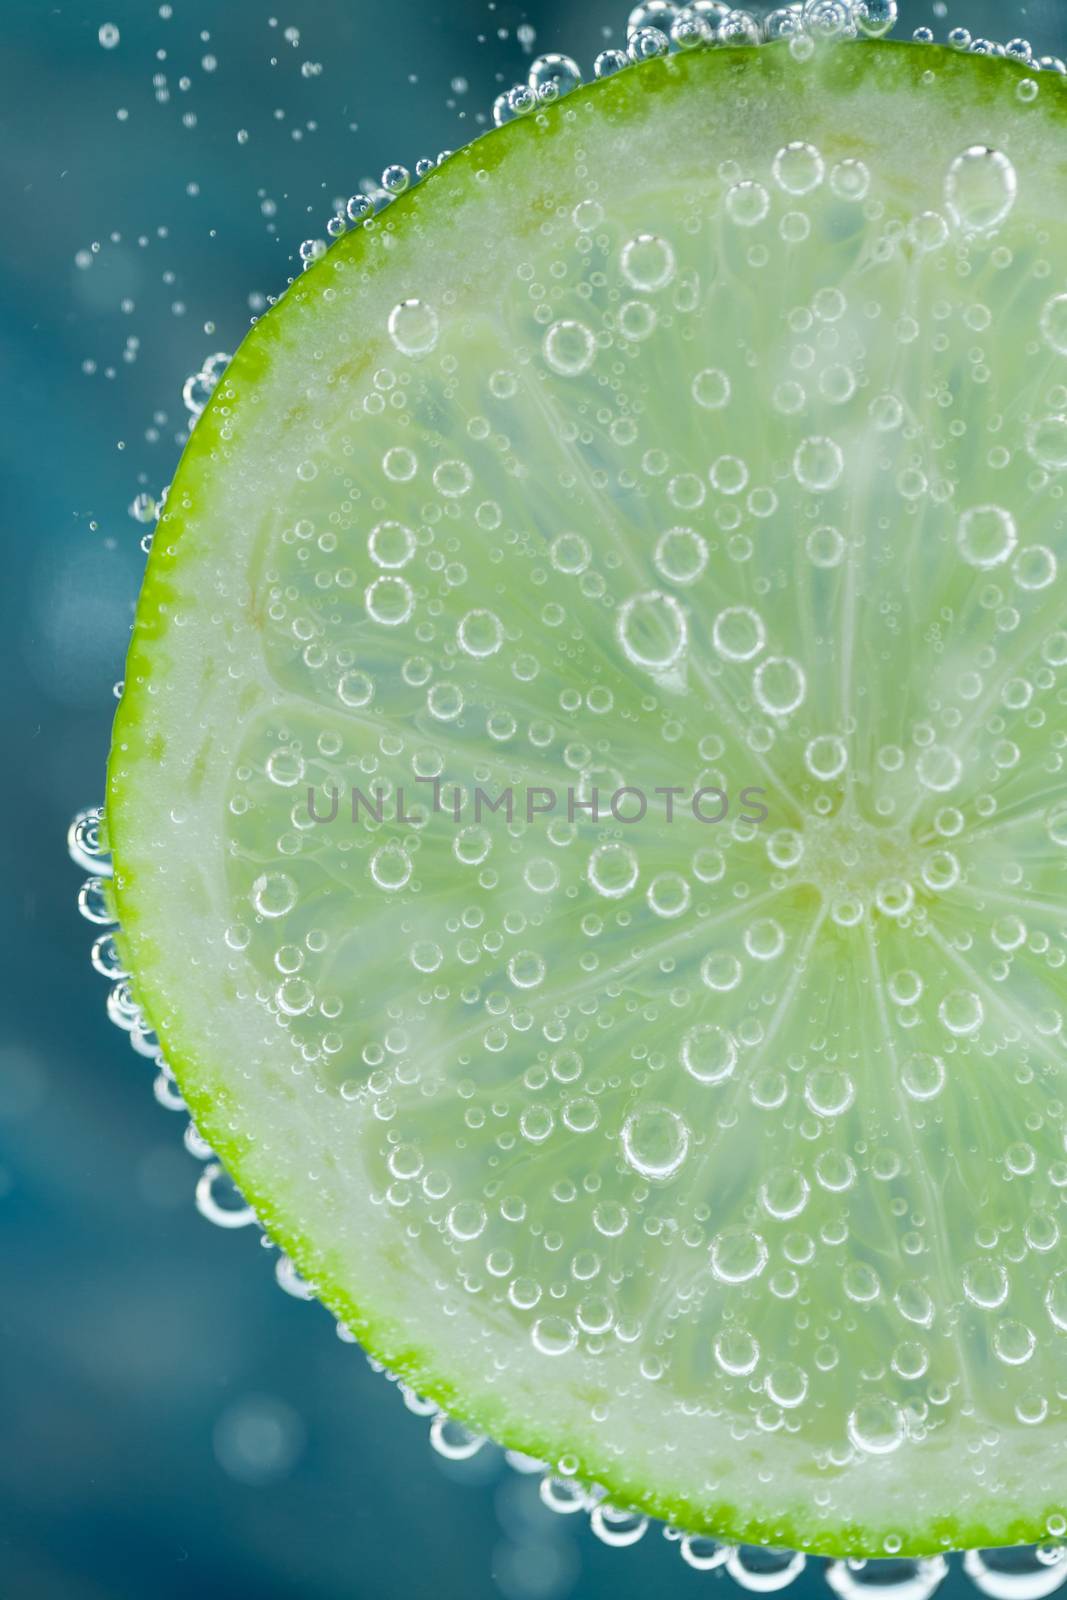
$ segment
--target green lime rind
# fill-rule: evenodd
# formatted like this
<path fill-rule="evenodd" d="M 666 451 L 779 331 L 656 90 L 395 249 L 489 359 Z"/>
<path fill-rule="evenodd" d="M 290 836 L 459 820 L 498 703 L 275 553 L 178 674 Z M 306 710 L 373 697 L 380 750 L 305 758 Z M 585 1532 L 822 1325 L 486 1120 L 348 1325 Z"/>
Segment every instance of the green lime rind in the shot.
<path fill-rule="evenodd" d="M 432 237 L 441 209 L 509 161 L 531 185 L 530 202 L 524 209 L 531 238 L 553 199 L 550 177 L 539 180 L 546 152 L 585 114 L 622 127 L 649 114 L 658 97 L 671 106 L 703 96 L 730 97 L 757 116 L 766 97 L 791 96 L 798 124 L 818 130 L 829 106 L 842 125 L 871 92 L 884 101 L 936 92 L 942 116 L 957 108 L 972 143 L 1000 144 L 1006 121 L 1013 123 L 1017 164 L 1063 173 L 1060 132 L 1067 92 L 1057 78 L 1042 78 L 1040 104 L 1023 108 L 1014 96 L 1025 69 L 996 60 L 907 45 L 877 44 L 823 52 L 801 67 L 783 47 L 700 53 L 653 62 L 577 92 L 542 115 L 498 130 L 457 154 L 373 224 L 343 237 L 249 333 L 196 427 L 173 484 L 141 593 L 109 765 L 107 807 L 119 941 L 146 1018 L 155 1029 L 194 1118 L 276 1243 L 283 1247 L 326 1305 L 348 1325 L 374 1357 L 456 1418 L 507 1446 L 554 1464 L 567 1455 L 567 1473 L 604 1487 L 613 1504 L 646 1512 L 686 1530 L 734 1542 L 789 1547 L 832 1556 L 921 1555 L 953 1548 L 1040 1542 L 1067 1501 L 1035 1507 L 1026 1515 L 992 1504 L 983 1516 L 940 1517 L 918 1527 L 891 1527 L 855 1518 L 822 1525 L 799 1487 L 780 1516 L 757 1515 L 730 1498 L 701 1500 L 661 1492 L 618 1462 L 604 1459 L 527 1415 L 518 1423 L 502 1393 L 486 1390 L 476 1398 L 441 1374 L 441 1353 L 398 1322 L 363 1310 L 346 1285 L 347 1263 L 300 1226 L 300 1207 L 292 1193 L 280 1197 L 256 1166 L 256 1138 L 240 1122 L 242 1106 L 210 1053 L 197 1044 L 173 1000 L 174 985 L 156 935 L 159 898 L 168 893 L 141 846 L 145 820 L 136 776 L 176 758 L 193 788 L 210 752 L 172 750 L 152 695 L 165 672 L 176 617 L 186 600 L 180 581 L 184 564 L 199 552 L 183 538 L 183 508 L 208 495 L 232 430 L 242 425 L 241 409 L 273 375 L 275 357 L 298 317 L 313 321 L 339 261 L 381 272 L 387 253 L 373 255 L 369 240 L 382 229 L 398 240 Z M 206 895 L 190 869 L 180 892 Z M 866 147 L 857 110 L 857 150 Z M 204 694 L 210 690 L 209 665 L 205 663 Z"/>

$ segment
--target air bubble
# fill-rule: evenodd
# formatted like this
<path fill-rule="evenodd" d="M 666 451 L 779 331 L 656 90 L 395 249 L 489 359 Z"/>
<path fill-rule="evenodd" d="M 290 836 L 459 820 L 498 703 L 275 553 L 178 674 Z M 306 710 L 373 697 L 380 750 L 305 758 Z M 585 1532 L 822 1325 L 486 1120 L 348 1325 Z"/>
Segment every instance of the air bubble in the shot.
<path fill-rule="evenodd" d="M 676 260 L 673 248 L 663 239 L 653 234 L 642 234 L 630 240 L 623 248 L 620 259 L 623 276 L 632 287 L 643 292 L 656 292 L 668 286 L 674 278 L 676 270 Z"/>
<path fill-rule="evenodd" d="M 612 841 L 597 847 L 590 857 L 587 870 L 588 880 L 597 893 L 609 899 L 617 899 L 623 897 L 635 887 L 639 876 L 639 863 L 635 852 L 627 845 Z"/>
<path fill-rule="evenodd" d="M 400 164 L 391 164 L 384 169 L 381 176 L 381 187 L 390 196 L 398 196 L 406 191 L 410 183 L 411 173 L 407 168 Z"/>
<path fill-rule="evenodd" d="M 1062 1331 L 1067 1331 L 1067 1270 L 1062 1270 L 1053 1275 L 1046 1290 L 1045 1305 L 1053 1324 Z"/>
<path fill-rule="evenodd" d="M 891 1453 L 900 1446 L 905 1436 L 904 1418 L 900 1408 L 888 1398 L 873 1396 L 864 1399 L 849 1413 L 847 1425 L 849 1438 L 855 1447 L 865 1454 L 880 1455 Z"/>
<path fill-rule="evenodd" d="M 760 706 L 768 715 L 784 717 L 796 710 L 804 700 L 806 689 L 806 677 L 799 663 L 788 657 L 776 656 L 767 658 L 756 669 L 753 682 L 755 695 Z"/>
<path fill-rule="evenodd" d="M 958 227 L 966 233 L 983 234 L 993 231 L 1004 222 L 1014 206 L 1017 193 L 1017 176 L 1014 166 L 1004 153 L 989 147 L 975 145 L 957 156 L 950 166 L 945 183 L 945 200 L 950 215 Z"/>
<path fill-rule="evenodd" d="M 719 1332 L 714 1341 L 713 1350 L 716 1361 L 725 1373 L 735 1377 L 748 1376 L 756 1369 L 760 1358 L 760 1348 L 756 1339 L 746 1330 L 736 1325 L 730 1325 Z"/>
<path fill-rule="evenodd" d="M 579 376 L 591 367 L 596 353 L 596 341 L 590 328 L 580 321 L 567 319 L 556 322 L 548 329 L 543 342 L 544 355 L 549 366 L 558 374 L 569 377 Z"/>
<path fill-rule="evenodd" d="M 957 532 L 957 547 L 963 559 L 967 564 L 979 569 L 988 569 L 1000 565 L 1009 558 L 1016 546 L 1018 537 L 1014 519 L 1008 511 L 996 505 L 983 505 L 964 512 L 960 520 Z"/>
<path fill-rule="evenodd" d="M 594 62 L 594 72 L 597 79 L 602 79 L 612 76 L 630 65 L 630 59 L 626 52 L 612 47 L 599 53 Z"/>
<path fill-rule="evenodd" d="M 653 560 L 659 574 L 667 581 L 683 586 L 690 585 L 698 580 L 706 569 L 709 557 L 708 547 L 702 536 L 691 528 L 677 527 L 664 532 L 658 539 L 654 551 Z"/>
<path fill-rule="evenodd" d="M 766 644 L 766 630 L 762 619 L 757 612 L 747 607 L 738 606 L 728 608 L 717 615 L 712 627 L 712 641 L 716 650 L 724 659 L 735 662 L 746 662 L 757 656 Z"/>
<path fill-rule="evenodd" d="M 765 37 L 769 42 L 792 38 L 798 34 L 802 27 L 802 19 L 801 8 L 796 5 L 787 5 L 771 11 L 764 20 L 763 29 Z"/>
<path fill-rule="evenodd" d="M 831 781 L 843 774 L 848 762 L 848 751 L 844 740 L 836 736 L 822 735 L 810 740 L 805 749 L 805 764 L 813 776 L 823 782 Z"/>
<path fill-rule="evenodd" d="M 928 1052 L 912 1052 L 901 1065 L 901 1082 L 909 1097 L 919 1102 L 935 1099 L 945 1084 L 946 1072 L 943 1058 Z"/>
<path fill-rule="evenodd" d="M 841 200 L 857 203 L 865 199 L 870 189 L 871 177 L 869 169 L 860 159 L 848 158 L 838 163 L 832 168 L 830 176 L 830 187 L 834 195 Z"/>
<path fill-rule="evenodd" d="M 457 636 L 460 646 L 467 655 L 476 659 L 483 659 L 492 656 L 500 649 L 503 639 L 503 627 L 498 617 L 488 609 L 478 608 L 466 614 L 458 625 Z"/>
<path fill-rule="evenodd" d="M 668 33 L 653 27 L 646 27 L 638 30 L 629 37 L 628 52 L 630 59 L 635 62 L 657 59 L 668 54 L 670 49 L 670 38 Z"/>
<path fill-rule="evenodd" d="M 581 71 L 577 63 L 569 56 L 557 53 L 550 53 L 538 57 L 532 62 L 528 76 L 528 87 L 539 95 L 547 87 L 553 90 L 557 96 L 563 96 L 581 84 Z"/>
<path fill-rule="evenodd" d="M 702 408 L 710 410 L 722 409 L 728 404 L 731 394 L 731 385 L 727 374 L 719 369 L 707 368 L 697 373 L 692 382 L 691 390 L 693 397 Z"/>
<path fill-rule="evenodd" d="M 825 569 L 831 569 L 839 565 L 844 557 L 846 546 L 844 538 L 835 527 L 824 525 L 813 530 L 807 537 L 805 544 L 805 551 L 814 566 Z"/>
<path fill-rule="evenodd" d="M 644 0 L 632 8 L 627 20 L 626 33 L 628 39 L 645 28 L 653 27 L 663 31 L 668 31 L 678 15 L 679 7 L 675 0 Z"/>
<path fill-rule="evenodd" d="M 824 493 L 835 487 L 840 480 L 843 472 L 844 462 L 842 451 L 833 439 L 823 436 L 813 436 L 804 440 L 794 453 L 793 470 L 799 485 L 813 493 Z"/>
<path fill-rule="evenodd" d="M 647 899 L 650 909 L 657 915 L 670 920 L 680 916 L 688 909 L 691 897 L 688 882 L 681 874 L 674 872 L 664 872 L 656 875 L 650 884 L 647 893 Z"/>
<path fill-rule="evenodd" d="M 377 850 L 372 858 L 370 868 L 371 877 L 378 887 L 390 893 L 403 889 L 411 879 L 413 871 L 413 864 L 407 852 L 400 844 L 394 842 L 383 846 Z"/>
<path fill-rule="evenodd" d="M 720 1231 L 712 1242 L 710 1254 L 712 1272 L 721 1282 L 734 1285 L 750 1281 L 762 1273 L 769 1258 L 768 1246 L 761 1235 L 741 1225 L 735 1225 Z"/>
<path fill-rule="evenodd" d="M 1049 587 L 1056 579 L 1058 568 L 1056 556 L 1047 546 L 1031 545 L 1020 550 L 1012 564 L 1012 575 L 1019 588 L 1028 591 L 1038 591 Z"/>
<path fill-rule="evenodd" d="M 916 764 L 916 774 L 921 785 L 926 789 L 936 793 L 946 793 L 955 788 L 961 779 L 963 770 L 961 758 L 949 746 L 933 745 L 921 753 Z"/>
<path fill-rule="evenodd" d="M 677 1174 L 686 1159 L 690 1138 L 688 1126 L 678 1113 L 664 1106 L 646 1105 L 630 1113 L 625 1120 L 620 1136 L 623 1154 L 628 1165 L 640 1176 L 656 1180 L 666 1180 Z"/>
<path fill-rule="evenodd" d="M 357 669 L 343 674 L 338 682 L 337 695 L 343 704 L 353 709 L 360 709 L 370 704 L 374 694 L 374 681 L 365 671 Z"/>
<path fill-rule="evenodd" d="M 853 18 L 860 32 L 870 38 L 881 38 L 893 29 L 898 17 L 898 9 L 897 0 L 853 0 L 852 7 Z"/>
<path fill-rule="evenodd" d="M 785 192 L 794 196 L 802 196 L 810 193 L 822 184 L 825 174 L 825 164 L 821 154 L 815 146 L 802 141 L 794 141 L 778 151 L 772 164 L 772 173 L 777 184 Z"/>
<path fill-rule="evenodd" d="M 579 575 L 587 569 L 591 560 L 591 549 L 584 537 L 576 533 L 561 533 L 553 540 L 549 550 L 549 556 L 554 569 L 568 576 Z"/>
<path fill-rule="evenodd" d="M 410 618 L 414 610 L 415 600 L 413 590 L 404 578 L 389 576 L 383 576 L 373 581 L 365 591 L 365 604 L 368 616 L 377 623 L 390 627 L 400 626 Z"/>
<path fill-rule="evenodd" d="M 253 884 L 250 897 L 253 907 L 260 915 L 274 920 L 285 915 L 295 906 L 298 892 L 296 884 L 292 878 L 285 873 L 273 872 L 260 875 Z"/>
<path fill-rule="evenodd" d="M 1067 355 L 1067 294 L 1058 294 L 1047 301 L 1042 310 L 1040 320 L 1040 328 L 1043 340 L 1056 354 Z"/>
<path fill-rule="evenodd" d="M 410 299 L 397 304 L 390 313 L 388 320 L 388 331 L 393 344 L 401 354 L 416 357 L 430 353 L 436 345 L 439 337 L 439 318 L 432 306 L 418 299 Z"/>
<path fill-rule="evenodd" d="M 416 546 L 416 535 L 411 528 L 395 520 L 387 520 L 375 525 L 368 538 L 368 552 L 372 560 L 377 566 L 387 569 L 400 569 L 407 565 L 415 554 Z"/>
<path fill-rule="evenodd" d="M 1052 415 L 1032 423 L 1027 431 L 1026 442 L 1028 452 L 1040 465 L 1050 472 L 1057 473 L 1067 468 L 1067 415 Z"/>
<path fill-rule="evenodd" d="M 617 636 L 629 661 L 650 671 L 663 671 L 676 664 L 686 648 L 687 630 L 685 615 L 677 600 L 658 591 L 650 591 L 630 598 L 619 609 L 616 624 Z"/>
<path fill-rule="evenodd" d="M 686 1071 L 697 1081 L 703 1084 L 716 1084 L 730 1077 L 734 1070 L 738 1056 L 737 1042 L 729 1031 L 716 1024 L 700 1024 L 690 1029 L 683 1038 L 681 1049 L 681 1059 Z"/>
<path fill-rule="evenodd" d="M 569 1353 L 577 1344 L 577 1331 L 569 1320 L 556 1314 L 539 1318 L 534 1324 L 531 1331 L 531 1340 L 535 1348 L 542 1354 L 554 1357 L 558 1357 Z"/>
<path fill-rule="evenodd" d="M 968 1036 L 976 1033 L 981 1027 L 984 1017 L 984 1009 L 980 998 L 973 990 L 957 989 L 946 995 L 939 1004 L 938 1015 L 946 1030 L 956 1036 Z"/>
<path fill-rule="evenodd" d="M 753 180 L 744 180 L 732 186 L 725 195 L 725 206 L 729 219 L 740 227 L 754 227 L 765 219 L 770 209 L 770 198 L 765 186 Z"/>

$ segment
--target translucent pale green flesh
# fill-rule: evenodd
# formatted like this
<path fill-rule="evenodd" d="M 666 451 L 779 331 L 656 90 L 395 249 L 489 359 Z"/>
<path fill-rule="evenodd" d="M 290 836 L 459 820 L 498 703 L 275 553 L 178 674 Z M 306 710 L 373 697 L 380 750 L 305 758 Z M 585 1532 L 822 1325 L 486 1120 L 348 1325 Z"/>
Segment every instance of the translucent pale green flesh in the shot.
<path fill-rule="evenodd" d="M 1064 480 L 1054 469 L 1067 372 L 1051 298 L 1067 288 L 1062 85 L 1045 77 L 1032 105 L 1005 64 L 885 44 L 823 53 L 803 67 L 778 50 L 708 53 L 647 65 L 477 143 L 301 278 L 244 343 L 194 433 L 159 526 L 139 607 L 109 771 L 108 815 L 124 944 L 138 993 L 198 1122 L 274 1236 L 376 1356 L 458 1416 L 687 1529 L 832 1553 L 868 1554 L 1042 1539 L 1067 1507 L 1064 1077 L 1063 620 Z M 701 824 L 681 801 L 672 824 L 521 819 L 526 785 L 727 788 L 735 807 L 723 825 Z M 996 234 L 967 231 L 999 181 L 988 166 L 945 208 L 948 166 L 973 145 L 994 146 L 1014 163 L 1018 196 Z M 518 821 L 491 814 L 463 834 L 415 780 L 438 773 L 446 786 L 515 787 Z M 960 518 L 991 504 L 1015 518 L 1017 547 L 990 568 L 963 559 Z M 392 308 L 414 296 L 433 307 L 440 331 L 429 353 L 404 355 L 386 330 Z M 348 819 L 348 792 L 385 786 L 415 821 Z M 343 790 L 336 823 L 309 823 L 306 787 Z M 657 288 L 654 251 L 623 252 L 644 233 L 669 241 L 674 269 Z M 713 410 L 692 395 L 706 368 L 727 374 L 730 398 Z M 831 452 L 796 453 L 814 438 L 841 448 L 839 481 L 812 489 Z M 743 786 L 766 789 L 764 826 L 737 821 Z M 794 139 L 817 145 L 822 167 L 795 155 L 774 177 L 775 152 Z M 584 372 L 554 370 L 582 341 L 581 322 L 597 345 Z M 396 323 L 406 345 L 428 341 L 425 312 Z M 715 623 L 732 606 L 759 614 L 751 659 L 741 618 Z M 779 656 L 802 665 L 804 699 L 779 715 L 794 682 Z M 618 840 L 633 860 L 592 854 Z"/>

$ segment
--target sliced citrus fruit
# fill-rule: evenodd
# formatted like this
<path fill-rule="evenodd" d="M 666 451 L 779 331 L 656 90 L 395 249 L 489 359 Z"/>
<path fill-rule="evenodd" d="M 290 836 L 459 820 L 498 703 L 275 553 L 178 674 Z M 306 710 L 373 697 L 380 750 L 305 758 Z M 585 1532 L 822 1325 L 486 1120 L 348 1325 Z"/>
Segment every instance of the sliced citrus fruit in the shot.
<path fill-rule="evenodd" d="M 196 427 L 156 532 L 109 764 L 108 816 L 125 959 L 194 1115 L 267 1228 L 374 1354 L 460 1418 L 687 1529 L 842 1554 L 1040 1539 L 1067 1529 L 1067 1253 L 1064 1242 L 1067 637 L 1059 563 L 1067 546 L 1067 172 L 1064 85 L 1000 61 L 873 43 L 817 51 L 805 62 L 783 47 L 698 52 L 634 68 L 482 138 L 317 261 L 249 335 Z"/>

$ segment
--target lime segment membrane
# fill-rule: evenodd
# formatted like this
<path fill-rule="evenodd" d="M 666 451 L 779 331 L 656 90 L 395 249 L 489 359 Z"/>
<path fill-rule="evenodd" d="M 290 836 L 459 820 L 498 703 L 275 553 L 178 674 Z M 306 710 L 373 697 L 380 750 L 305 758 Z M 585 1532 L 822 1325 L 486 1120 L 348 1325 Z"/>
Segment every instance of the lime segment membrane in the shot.
<path fill-rule="evenodd" d="M 796 56 L 784 45 L 695 52 L 635 67 L 479 139 L 313 264 L 248 336 L 196 426 L 155 535 L 115 728 L 106 807 L 124 962 L 201 1131 L 300 1271 L 377 1358 L 459 1418 L 692 1533 L 863 1556 L 1044 1539 L 1067 1532 L 1066 962 L 1067 154 L 1064 85 L 1006 62 L 917 46 L 862 43 Z"/>

